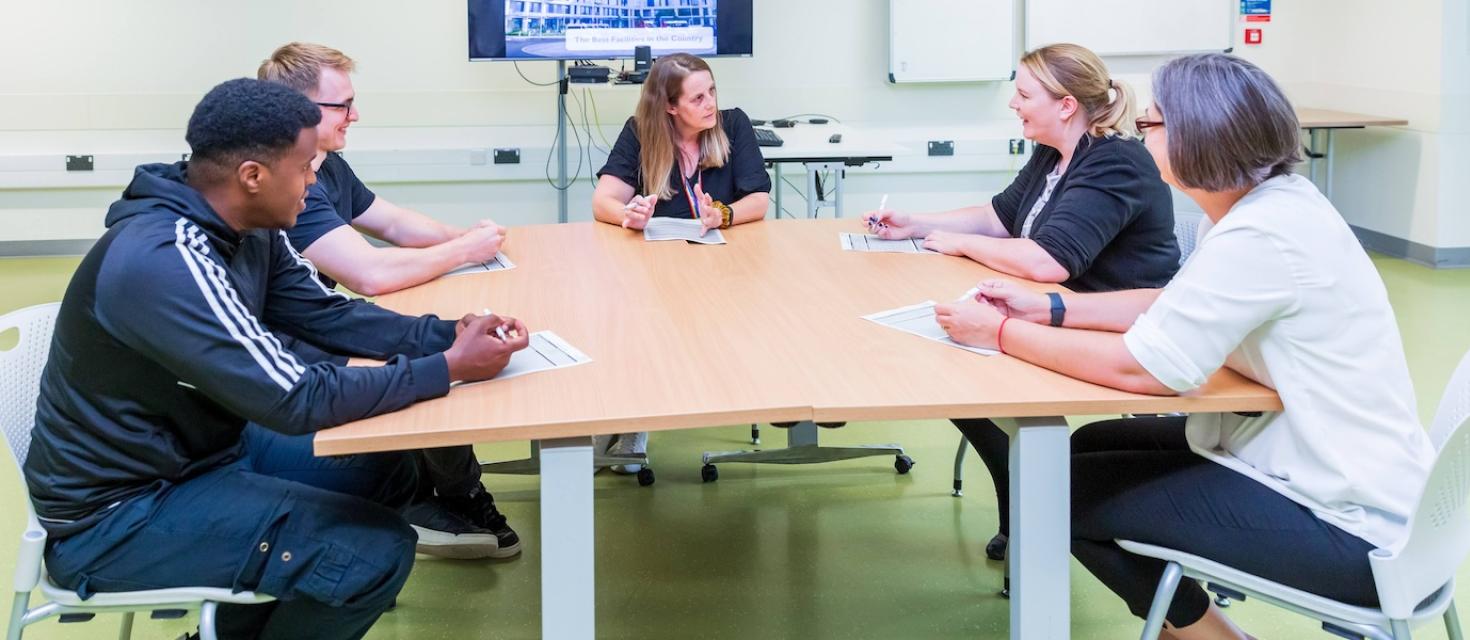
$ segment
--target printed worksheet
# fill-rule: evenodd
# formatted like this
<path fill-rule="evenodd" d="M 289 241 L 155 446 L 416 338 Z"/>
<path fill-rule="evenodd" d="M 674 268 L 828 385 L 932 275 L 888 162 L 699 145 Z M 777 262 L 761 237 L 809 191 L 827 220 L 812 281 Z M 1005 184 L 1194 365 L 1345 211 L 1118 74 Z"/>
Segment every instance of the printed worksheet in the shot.
<path fill-rule="evenodd" d="M 498 252 L 490 261 L 483 262 L 469 263 L 448 272 L 443 276 L 449 276 L 514 269 L 516 265 L 502 252 Z"/>
<path fill-rule="evenodd" d="M 951 339 L 936 320 L 934 308 L 936 304 L 933 300 L 864 316 L 864 319 L 898 330 L 982 355 L 995 355 L 997 351 L 960 344 Z"/>
<path fill-rule="evenodd" d="M 703 226 L 698 220 L 681 218 L 656 217 L 649 220 L 643 231 L 645 241 L 683 240 L 703 244 L 727 244 L 719 228 L 704 232 Z"/>
<path fill-rule="evenodd" d="M 549 330 L 532 332 L 527 347 L 513 354 L 507 366 L 495 377 L 482 382 L 498 381 L 538 372 L 574 366 L 591 362 L 592 359 Z M 474 383 L 458 383 L 454 386 L 466 386 Z"/>
<path fill-rule="evenodd" d="M 874 235 L 847 233 L 840 233 L 841 248 L 846 251 L 904 253 L 918 253 L 937 254 L 937 252 L 923 247 L 923 239 L 915 238 L 896 240 L 886 240 Z"/>

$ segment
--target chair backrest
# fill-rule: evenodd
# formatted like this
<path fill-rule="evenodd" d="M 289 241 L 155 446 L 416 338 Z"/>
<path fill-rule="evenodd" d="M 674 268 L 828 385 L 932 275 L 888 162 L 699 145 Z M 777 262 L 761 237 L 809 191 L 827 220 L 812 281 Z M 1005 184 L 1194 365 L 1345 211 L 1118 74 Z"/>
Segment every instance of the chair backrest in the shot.
<path fill-rule="evenodd" d="M 1203 214 L 1192 212 L 1182 212 L 1176 211 L 1174 231 L 1180 252 L 1179 264 L 1182 266 L 1195 249 L 1197 241 L 1197 233 Z"/>
<path fill-rule="evenodd" d="M 1429 431 L 1430 439 L 1436 449 L 1440 449 L 1452 431 L 1470 415 L 1470 352 L 1461 360 L 1448 383 L 1435 415 Z"/>
<path fill-rule="evenodd" d="M 0 334 L 13 328 L 19 331 L 18 341 L 14 348 L 0 352 L 0 425 L 3 429 L 6 441 L 19 467 L 24 461 L 30 445 L 32 429 L 35 423 L 40 378 L 49 353 L 59 302 L 23 308 L 0 317 Z"/>
<path fill-rule="evenodd" d="M 1431 438 L 1438 447 L 1438 452 L 1423 490 L 1409 516 L 1408 533 L 1397 549 L 1377 549 L 1369 555 L 1383 611 L 1393 619 L 1407 619 L 1421 601 L 1448 583 L 1470 552 L 1470 426 L 1470 410 L 1466 410 L 1464 400 L 1470 397 L 1470 353 L 1460 363 L 1446 392 Z M 1456 421 L 1443 427 L 1439 426 L 1440 419 Z M 1453 409 L 1445 412 L 1446 402 Z"/>

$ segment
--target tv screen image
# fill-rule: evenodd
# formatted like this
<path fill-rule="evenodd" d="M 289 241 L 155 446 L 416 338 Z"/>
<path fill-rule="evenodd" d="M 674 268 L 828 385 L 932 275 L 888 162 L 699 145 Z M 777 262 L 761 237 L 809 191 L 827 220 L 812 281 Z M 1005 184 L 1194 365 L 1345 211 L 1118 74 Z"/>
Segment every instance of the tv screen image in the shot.
<path fill-rule="evenodd" d="M 551 60 L 630 58 L 636 45 L 648 45 L 656 56 L 680 51 L 702 56 L 751 55 L 751 0 L 469 0 L 470 59 Z"/>

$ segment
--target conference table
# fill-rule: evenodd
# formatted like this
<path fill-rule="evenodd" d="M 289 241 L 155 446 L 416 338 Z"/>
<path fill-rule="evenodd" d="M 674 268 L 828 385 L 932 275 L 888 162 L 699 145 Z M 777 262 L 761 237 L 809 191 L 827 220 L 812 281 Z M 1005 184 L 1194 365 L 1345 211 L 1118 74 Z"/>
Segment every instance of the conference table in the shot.
<path fill-rule="evenodd" d="M 728 245 L 643 241 L 641 234 L 598 222 L 517 227 L 504 248 L 518 266 L 513 270 L 448 277 L 377 299 L 378 304 L 403 312 L 454 318 L 486 308 L 521 318 L 532 331 L 550 329 L 593 360 L 587 364 L 456 388 L 443 398 L 317 433 L 315 452 L 330 455 L 511 440 L 540 441 L 542 632 L 545 638 L 593 638 L 594 628 L 592 435 L 778 421 L 920 420 L 959 417 L 995 417 L 1011 434 L 1011 638 L 1067 638 L 1069 633 L 1069 415 L 1280 410 L 1275 393 L 1224 369 L 1187 397 L 1155 397 L 1112 390 L 1070 378 L 1003 355 L 980 355 L 878 325 L 860 316 L 928 300 L 947 301 L 996 273 L 967 259 L 929 254 L 867 253 L 840 250 L 839 232 L 863 232 L 857 220 L 762 220 L 724 231 Z"/>
<path fill-rule="evenodd" d="M 1330 201 L 1333 193 L 1334 155 L 1334 131 L 1341 129 L 1357 129 L 1372 126 L 1408 126 L 1408 121 L 1401 118 L 1378 116 L 1319 108 L 1299 107 L 1296 111 L 1301 128 L 1308 131 L 1307 147 L 1310 178 L 1316 184 L 1319 160 L 1326 160 L 1326 185 L 1322 192 Z M 1320 150 L 1318 144 L 1319 132 L 1323 132 L 1325 139 L 1325 150 Z"/>

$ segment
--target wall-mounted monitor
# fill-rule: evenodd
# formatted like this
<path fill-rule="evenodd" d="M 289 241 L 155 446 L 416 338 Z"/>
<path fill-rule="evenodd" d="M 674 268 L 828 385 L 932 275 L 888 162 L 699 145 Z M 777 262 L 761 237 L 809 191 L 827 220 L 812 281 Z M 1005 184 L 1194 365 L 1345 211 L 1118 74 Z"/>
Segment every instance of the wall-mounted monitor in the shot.
<path fill-rule="evenodd" d="M 632 58 L 635 46 L 650 45 L 654 56 L 682 52 L 703 56 L 752 56 L 752 0 L 468 0 L 469 54 L 470 60 L 564 60 Z"/>

